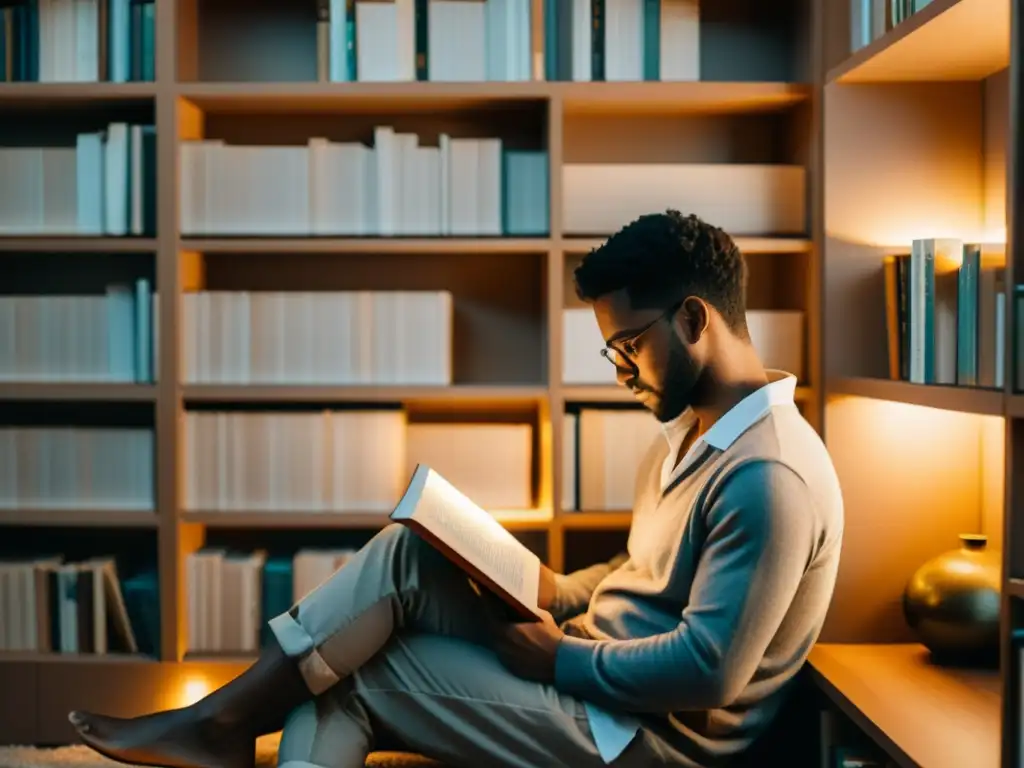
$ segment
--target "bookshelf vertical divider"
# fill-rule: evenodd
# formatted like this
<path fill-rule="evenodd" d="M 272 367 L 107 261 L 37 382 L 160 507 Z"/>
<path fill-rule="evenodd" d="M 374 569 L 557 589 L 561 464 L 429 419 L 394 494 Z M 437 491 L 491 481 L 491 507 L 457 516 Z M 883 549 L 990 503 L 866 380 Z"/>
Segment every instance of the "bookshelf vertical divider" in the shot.
<path fill-rule="evenodd" d="M 560 94 L 550 94 L 547 101 L 547 142 L 549 177 L 549 237 L 554 245 L 548 253 L 546 289 L 548 323 L 547 348 L 549 427 L 551 431 L 552 463 L 550 470 L 552 475 L 551 502 L 552 518 L 548 527 L 548 565 L 560 573 L 565 567 L 565 532 L 561 524 L 563 492 L 562 462 L 564 439 L 563 419 L 564 401 L 562 396 L 563 316 L 565 281 L 565 254 L 560 246 L 562 235 L 562 186 L 564 103 Z M 541 26 L 540 42 L 544 39 Z M 543 13 L 538 13 L 539 18 L 543 21 Z"/>
<path fill-rule="evenodd" d="M 1006 249 L 1005 310 L 1007 332 L 1004 339 L 1004 359 L 1008 362 L 1004 379 L 1004 490 L 1000 627 L 1001 754 L 1003 766 L 1020 766 L 1024 760 L 1024 746 L 1021 742 L 1022 724 L 1021 645 L 1017 637 L 1022 627 L 1020 603 L 1024 595 L 1015 590 L 1015 583 L 1024 563 L 1020 558 L 1020 542 L 1024 537 L 1024 423 L 1011 405 L 1024 384 L 1019 378 L 1018 351 L 1021 347 L 1021 318 L 1018 313 L 1017 278 L 1024 269 L 1024 199 L 1019 186 L 1024 177 L 1024 147 L 1022 141 L 1021 107 L 1024 90 L 1021 53 L 1024 42 L 1024 3 L 1013 0 L 1010 7 L 1008 120 L 1006 125 L 1005 192 Z"/>
<path fill-rule="evenodd" d="M 825 63 L 827 15 L 824 4 L 828 0 L 814 0 L 810 5 L 810 74 L 812 93 L 808 104 L 810 127 L 808 133 L 808 221 L 811 253 L 809 259 L 806 289 L 807 303 L 807 374 L 811 390 L 803 410 L 808 420 L 825 440 L 826 369 L 825 330 L 823 326 L 825 313 L 824 246 L 825 241 L 824 198 L 825 155 L 823 121 L 823 106 L 826 70 Z"/>
<path fill-rule="evenodd" d="M 157 220 L 156 289 L 159 293 L 158 326 L 157 394 L 155 428 L 156 442 L 156 499 L 159 518 L 158 537 L 158 577 L 160 600 L 160 660 L 175 662 L 182 658 L 182 606 L 184 589 L 180 559 L 179 492 L 181 389 L 179 373 L 179 331 L 180 283 L 178 258 L 179 200 L 178 177 L 179 106 L 177 98 L 178 46 L 177 16 L 179 11 L 177 2 L 156 2 L 156 36 L 155 47 L 157 167 Z"/>

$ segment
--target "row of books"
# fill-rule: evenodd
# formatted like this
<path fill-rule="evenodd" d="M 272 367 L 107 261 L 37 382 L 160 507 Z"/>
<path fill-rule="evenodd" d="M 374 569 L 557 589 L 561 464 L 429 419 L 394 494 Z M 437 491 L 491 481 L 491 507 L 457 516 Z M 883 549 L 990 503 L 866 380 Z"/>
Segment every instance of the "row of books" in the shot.
<path fill-rule="evenodd" d="M 865 46 L 928 5 L 933 0 L 848 0 L 850 15 L 851 54 Z"/>
<path fill-rule="evenodd" d="M 644 456 L 663 432 L 660 423 L 647 411 L 583 408 L 577 413 L 563 414 L 562 510 L 609 511 L 631 510 L 633 506 L 637 471 Z"/>
<path fill-rule="evenodd" d="M 548 166 L 545 152 L 507 149 L 499 138 L 452 138 L 442 133 L 436 146 L 421 145 L 418 134 L 398 132 L 388 125 L 375 128 L 372 147 L 360 142 L 337 142 L 317 137 L 304 146 L 237 146 L 213 139 L 185 142 L 181 149 L 181 232 L 196 235 L 503 235 L 539 235 L 548 233 Z"/>
<path fill-rule="evenodd" d="M 182 304 L 182 354 L 183 380 L 188 383 L 250 383 L 343 385 L 364 384 L 451 385 L 452 379 L 453 302 L 449 291 L 251 292 L 204 291 L 184 294 Z"/>
<path fill-rule="evenodd" d="M 0 8 L 0 82 L 122 82 L 155 80 L 155 0 L 19 0 Z"/>
<path fill-rule="evenodd" d="M 288 610 L 328 578 L 355 553 L 350 549 L 301 549 L 293 556 L 268 555 L 265 551 L 238 552 L 216 547 L 206 547 L 187 556 L 185 567 L 187 595 L 187 651 L 194 654 L 213 653 L 254 653 L 270 641 L 269 620 Z"/>
<path fill-rule="evenodd" d="M 582 81 L 695 81 L 700 79 L 700 17 L 698 0 L 547 0 L 545 7 L 545 76 L 547 80 Z"/>
<path fill-rule="evenodd" d="M 184 508 L 197 511 L 383 513 L 393 509 L 418 462 L 433 467 L 480 506 L 493 512 L 531 509 L 534 434 L 529 424 L 410 422 L 404 410 L 379 410 L 300 412 L 189 411 L 184 418 Z M 154 510 L 154 432 L 137 428 L 0 427 L 0 509 L 114 509 L 148 511 Z M 565 509 L 611 510 L 629 508 L 637 463 L 659 425 L 644 411 L 587 408 L 565 415 Z"/>
<path fill-rule="evenodd" d="M 588 307 L 563 309 L 562 377 L 563 383 L 578 385 L 610 385 L 616 383 L 616 369 L 600 353 L 605 343 L 592 309 Z M 795 310 L 748 310 L 746 316 L 748 330 L 753 344 L 766 367 L 785 371 L 802 380 L 804 375 L 806 330 L 804 312 Z"/>
<path fill-rule="evenodd" d="M 75 147 L 0 147 L 0 235 L 154 235 L 156 227 L 156 144 L 154 126 L 113 122 L 105 130 L 78 134 Z"/>
<path fill-rule="evenodd" d="M 523 81 L 531 79 L 530 0 L 397 0 L 387 3 L 358 0 L 354 4 L 345 0 L 318 0 L 318 79 L 322 81 Z"/>
<path fill-rule="evenodd" d="M 436 469 L 480 505 L 490 510 L 523 510 L 532 507 L 533 434 L 529 424 L 471 423 L 410 423 L 403 410 L 332 410 L 308 413 L 192 411 L 185 415 L 185 507 L 201 511 L 390 513 L 408 483 L 417 463 L 424 463 Z"/>
<path fill-rule="evenodd" d="M 189 384 L 450 385 L 453 381 L 453 295 L 447 291 L 202 291 L 185 293 L 182 298 L 182 381 Z M 134 287 L 112 284 L 105 295 L 0 296 L 0 381 L 152 382 L 156 380 L 157 294 L 151 293 L 149 280 L 139 278 Z M 615 369 L 599 354 L 604 342 L 591 308 L 563 309 L 563 382 L 567 384 L 615 384 Z M 805 314 L 792 310 L 749 310 L 746 317 L 751 338 L 766 365 L 803 377 Z"/>
<path fill-rule="evenodd" d="M 140 278 L 133 284 L 111 284 L 104 295 L 26 295 L 0 296 L 0 381 L 153 382 L 155 378 L 156 299 L 148 279 Z"/>
<path fill-rule="evenodd" d="M 883 261 L 889 378 L 915 383 L 1002 388 L 1005 376 L 1006 307 L 1005 302 L 1005 247 L 973 244 L 950 238 L 914 239 L 909 253 L 888 255 Z"/>
<path fill-rule="evenodd" d="M 153 430 L 129 427 L 0 426 L 0 509 L 94 509 L 148 512 L 154 510 L 155 452 Z"/>
<path fill-rule="evenodd" d="M 62 555 L 0 559 L 0 651 L 24 651 L 44 653 L 86 654 L 139 653 L 155 656 L 159 653 L 160 599 L 155 571 L 146 569 L 123 579 L 112 557 L 101 557 L 68 563 Z"/>

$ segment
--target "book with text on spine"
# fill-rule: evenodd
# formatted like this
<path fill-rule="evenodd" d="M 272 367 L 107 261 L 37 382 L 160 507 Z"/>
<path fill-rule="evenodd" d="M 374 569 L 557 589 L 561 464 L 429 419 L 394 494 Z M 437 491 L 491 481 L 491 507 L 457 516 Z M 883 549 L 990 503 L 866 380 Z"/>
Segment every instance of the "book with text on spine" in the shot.
<path fill-rule="evenodd" d="M 418 464 L 406 490 L 390 517 L 393 521 L 408 527 L 437 549 L 479 585 L 488 589 L 510 606 L 515 613 L 524 620 L 537 621 L 543 616 L 538 606 L 540 571 L 540 558 L 523 545 L 490 514 L 474 503 L 438 473 L 424 464 Z"/>

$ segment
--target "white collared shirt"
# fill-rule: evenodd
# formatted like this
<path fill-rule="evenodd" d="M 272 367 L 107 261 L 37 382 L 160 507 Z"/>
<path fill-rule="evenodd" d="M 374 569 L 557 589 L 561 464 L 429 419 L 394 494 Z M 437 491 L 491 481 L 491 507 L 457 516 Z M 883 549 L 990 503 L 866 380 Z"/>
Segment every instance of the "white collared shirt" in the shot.
<path fill-rule="evenodd" d="M 690 408 L 673 420 L 662 424 L 662 428 L 670 449 L 662 467 L 661 486 L 664 491 L 685 469 L 700 452 L 704 445 L 723 451 L 775 406 L 793 404 L 797 380 L 795 376 L 783 371 L 770 369 L 766 371 L 768 383 L 747 396 L 728 411 L 691 445 L 684 457 L 676 465 L 676 458 L 685 440 L 696 420 L 696 416 Z"/>

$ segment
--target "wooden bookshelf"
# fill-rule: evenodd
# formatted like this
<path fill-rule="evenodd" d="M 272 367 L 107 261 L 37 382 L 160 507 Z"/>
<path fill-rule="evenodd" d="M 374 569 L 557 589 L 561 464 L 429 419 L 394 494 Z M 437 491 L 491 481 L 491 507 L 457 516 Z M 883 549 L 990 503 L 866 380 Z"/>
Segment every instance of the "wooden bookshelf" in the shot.
<path fill-rule="evenodd" d="M 86 509 L 34 509 L 0 510 L 0 525 L 14 527 L 46 527 L 135 528 L 156 528 L 160 522 L 160 516 L 154 511 Z"/>
<path fill-rule="evenodd" d="M 108 82 L 70 83 L 0 82 L 0 105 L 10 109 L 27 107 L 31 108 L 59 106 L 104 106 L 118 102 L 135 102 L 154 99 L 157 93 L 156 85 L 151 82 L 112 83 Z"/>
<path fill-rule="evenodd" d="M 777 237 L 745 237 L 739 236 L 734 239 L 739 249 L 746 255 L 765 254 L 788 254 L 807 253 L 812 251 L 813 245 L 812 241 L 808 239 Z M 600 245 L 603 241 L 597 238 L 568 238 L 563 240 L 558 244 L 559 248 L 567 253 L 586 253 Z"/>
<path fill-rule="evenodd" d="M 828 381 L 829 396 L 843 396 L 861 397 L 932 408 L 984 415 L 1000 416 L 1004 415 L 1004 391 L 960 386 L 917 384 L 904 381 L 871 378 L 843 377 Z"/>
<path fill-rule="evenodd" d="M 272 511 L 268 512 L 257 511 L 251 512 L 230 510 L 205 512 L 187 511 L 182 513 L 182 520 L 187 523 L 196 523 L 209 527 L 243 529 L 256 528 L 279 529 L 308 529 L 325 530 L 338 528 L 361 530 L 383 528 L 391 522 L 387 514 L 374 512 L 358 513 Z M 525 511 L 519 512 L 495 513 L 495 517 L 509 530 L 547 532 L 552 520 L 551 516 L 540 512 Z"/>
<path fill-rule="evenodd" d="M 835 645 L 821 643 L 812 651 L 809 662 L 814 675 L 835 705 L 882 745 L 901 768 L 958 768 L 965 765 L 987 768 L 1000 768 L 1000 686 L 998 674 L 967 670 L 943 670 L 930 663 L 926 649 L 916 643 L 901 644 Z"/>
<path fill-rule="evenodd" d="M 397 403 L 443 403 L 455 406 L 462 404 L 490 404 L 531 403 L 546 399 L 548 395 L 548 388 L 537 386 L 489 386 L 459 385 L 446 387 L 436 386 L 342 386 L 288 385 L 188 385 L 183 388 L 183 399 L 192 402 L 217 402 L 221 403 L 268 402 L 298 403 L 305 402 Z"/>
<path fill-rule="evenodd" d="M 930 81 L 975 81 L 983 79 L 1007 67 L 1010 61 L 1010 4 L 1004 0 L 934 0 L 866 46 L 858 50 L 828 72 L 827 81 L 848 84 L 859 83 Z"/>
<path fill-rule="evenodd" d="M 101 383 L 80 383 L 39 382 L 41 383 L 0 383 L 0 401 L 8 400 L 19 401 L 41 401 L 45 400 L 75 402 L 155 402 L 158 392 L 156 386 L 141 384 Z"/>
<path fill-rule="evenodd" d="M 388 522 L 384 514 L 192 510 L 186 505 L 186 413 L 211 408 L 266 409 L 400 406 L 424 420 L 467 417 L 529 423 L 535 431 L 534 509 L 498 516 L 557 569 L 579 567 L 614 554 L 625 543 L 632 512 L 562 509 L 562 415 L 581 405 L 623 408 L 633 400 L 620 386 L 564 384 L 562 312 L 572 306 L 571 266 L 604 239 L 597 233 L 572 233 L 566 221 L 562 169 L 577 162 L 793 164 L 806 171 L 806 227 L 794 233 L 743 232 L 735 239 L 751 265 L 751 307 L 805 312 L 805 355 L 797 401 L 833 452 L 847 496 L 848 536 L 834 605 L 810 667 L 833 706 L 904 766 L 946 768 L 948 756 L 967 755 L 958 765 L 1015 767 L 1019 709 L 1008 667 L 996 678 L 939 670 L 922 662 L 895 605 L 900 585 L 918 562 L 952 546 L 959 532 L 989 529 L 1009 553 L 1022 474 L 1024 397 L 1007 385 L 997 391 L 915 385 L 887 379 L 877 278 L 881 256 L 920 228 L 978 222 L 980 209 L 1015 197 L 996 183 L 1016 158 L 1013 140 L 1003 154 L 983 150 L 1020 131 L 992 132 L 985 115 L 1014 113 L 1007 100 L 1009 53 L 1009 0 L 939 0 L 851 56 L 846 2 L 737 0 L 702 4 L 701 82 L 546 82 L 542 78 L 519 82 L 317 82 L 313 6 L 267 0 L 254 15 L 241 0 L 159 0 L 155 83 L 0 83 L 0 111 L 24 120 L 0 138 L 23 143 L 35 129 L 64 138 L 118 117 L 156 125 L 156 235 L 134 237 L 0 236 L 0 261 L 74 257 L 83 273 L 110 256 L 123 260 L 102 268 L 122 276 L 134 268 L 158 289 L 159 377 L 155 385 L 10 382 L 0 385 L 0 407 L 48 406 L 88 414 L 128 409 L 156 431 L 154 513 L 66 509 L 0 511 L 0 537 L 17 543 L 45 535 L 103 552 L 106 545 L 151 553 L 159 576 L 160 649 L 155 658 L 0 653 L 0 741 L 59 742 L 71 738 L 66 710 L 85 706 L 122 714 L 180 705 L 186 692 L 216 686 L 238 673 L 247 661 L 188 653 L 185 557 L 205 545 L 367 537 Z M 549 231 L 533 236 L 359 237 L 196 233 L 182 228 L 180 158 L 190 139 L 301 145 L 314 136 L 359 140 L 384 121 L 406 131 L 499 136 L 548 154 Z M 451 386 L 196 383 L 187 378 L 182 358 L 185 294 L 203 290 L 311 290 L 447 287 L 465 310 Z M 1014 600 L 1024 597 L 1024 550 L 1008 566 L 1004 640 L 1009 665 Z M 1004 484 L 989 476 L 977 447 L 997 442 Z M 531 53 L 543 61 L 542 14 L 535 13 Z M 982 419 L 1006 419 L 1005 433 L 979 425 Z M 924 702 L 925 691 L 948 698 L 956 707 Z M 905 476 L 911 461 L 939 467 Z M 501 300 L 500 312 L 481 311 L 492 300 Z"/>
<path fill-rule="evenodd" d="M 355 254 L 378 253 L 447 254 L 474 254 L 478 255 L 520 253 L 533 254 L 550 251 L 551 240 L 510 237 L 478 238 L 412 238 L 408 237 L 348 238 L 309 237 L 299 238 L 281 237 L 247 238 L 225 237 L 208 239 L 184 238 L 181 245 L 183 251 L 206 253 L 237 253 L 241 254 L 264 253 L 290 254 L 295 253 L 351 253 Z"/>
<path fill-rule="evenodd" d="M 1002 378 L 977 386 L 913 383 L 893 375 L 889 364 L 883 258 L 909 252 L 914 238 L 951 237 L 980 245 L 990 264 L 1005 270 L 1004 306 L 1013 304 L 1020 219 L 1014 179 L 1019 156 L 1015 82 L 1020 49 L 1013 5 L 1002 0 L 935 0 L 852 53 L 849 4 L 837 4 L 824 16 L 823 89 L 823 294 L 825 434 L 843 485 L 847 512 L 843 560 L 830 614 L 809 666 L 834 707 L 896 764 L 906 768 L 940 768 L 964 765 L 1014 768 L 1020 764 L 1020 683 L 1013 632 L 1020 627 L 1020 535 L 1020 493 L 1024 482 L 1019 402 L 1014 385 L 1019 318 L 1008 308 L 1003 347 L 991 349 L 1002 361 Z M 904 621 L 900 600 L 908 579 L 927 559 L 955 548 L 961 533 L 983 533 L 1003 566 L 1000 670 L 956 668 L 935 663 Z"/>
<path fill-rule="evenodd" d="M 476 107 L 486 104 L 510 101 L 539 101 L 560 100 L 569 114 L 739 114 L 786 109 L 810 98 L 810 89 L 806 84 L 769 82 L 692 82 L 580 83 L 529 81 L 466 83 L 432 82 L 358 83 L 194 83 L 177 85 L 177 94 L 203 110 L 229 111 L 250 109 L 340 111 L 384 109 L 407 111 Z"/>
<path fill-rule="evenodd" d="M 5 254 L 16 253 L 37 253 L 41 252 L 94 254 L 115 252 L 144 254 L 154 252 L 157 247 L 157 241 L 151 238 L 137 237 L 106 237 L 90 236 L 68 237 L 52 237 L 48 236 L 30 237 L 19 236 L 15 237 L 0 236 L 0 260 Z"/>

